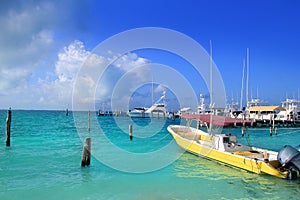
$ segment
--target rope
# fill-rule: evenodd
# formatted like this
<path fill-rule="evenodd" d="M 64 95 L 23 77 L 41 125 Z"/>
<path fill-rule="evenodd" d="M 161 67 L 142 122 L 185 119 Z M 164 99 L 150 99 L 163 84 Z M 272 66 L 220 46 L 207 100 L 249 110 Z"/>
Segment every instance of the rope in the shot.
<path fill-rule="evenodd" d="M 294 131 L 286 132 L 281 134 L 277 134 L 277 136 L 289 135 L 295 133 L 296 132 L 300 132 L 300 130 L 296 130 Z"/>
<path fill-rule="evenodd" d="M 277 136 L 280 136 L 293 134 L 297 132 L 300 132 L 300 129 L 298 128 L 279 128 L 281 129 L 277 129 Z M 291 131 L 279 134 L 278 133 L 279 130 L 290 130 L 293 129 L 293 131 Z M 251 129 L 251 131 L 267 131 L 270 129 Z"/>

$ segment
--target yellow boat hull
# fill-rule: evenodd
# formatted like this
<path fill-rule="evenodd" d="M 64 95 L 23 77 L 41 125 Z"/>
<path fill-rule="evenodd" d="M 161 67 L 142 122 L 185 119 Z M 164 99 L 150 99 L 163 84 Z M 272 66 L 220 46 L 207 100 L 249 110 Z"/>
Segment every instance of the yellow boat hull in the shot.
<path fill-rule="evenodd" d="M 253 157 L 251 159 L 251 152 L 226 152 L 217 150 L 212 147 L 208 147 L 200 144 L 193 139 L 188 139 L 183 137 L 175 132 L 172 128 L 173 127 L 169 125 L 168 130 L 175 140 L 178 145 L 185 150 L 191 153 L 224 163 L 232 166 L 247 170 L 248 171 L 259 174 L 268 174 L 276 177 L 283 178 L 287 178 L 288 172 L 286 171 L 282 171 L 278 169 L 279 165 L 279 162 L 275 160 L 269 161 L 271 162 L 266 162 L 260 159 L 260 160 Z M 208 139 L 207 135 L 199 136 L 203 138 Z"/>

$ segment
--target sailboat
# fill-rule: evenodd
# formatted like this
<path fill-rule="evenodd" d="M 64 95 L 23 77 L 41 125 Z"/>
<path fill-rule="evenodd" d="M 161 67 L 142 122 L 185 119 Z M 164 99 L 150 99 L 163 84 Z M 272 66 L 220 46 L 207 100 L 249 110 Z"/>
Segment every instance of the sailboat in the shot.
<path fill-rule="evenodd" d="M 189 126 L 191 118 L 187 120 L 187 126 L 177 125 L 169 125 L 167 129 L 168 131 L 173 137 L 178 145 L 186 151 L 199 156 L 239 168 L 258 174 L 268 174 L 279 178 L 296 179 L 299 177 L 300 171 L 300 151 L 290 146 L 285 146 L 278 152 L 245 145 L 238 143 L 237 136 L 229 134 L 212 134 L 212 116 L 211 114 L 210 126 L 207 132 Z M 210 42 L 210 80 L 210 100 L 212 103 L 212 46 Z"/>

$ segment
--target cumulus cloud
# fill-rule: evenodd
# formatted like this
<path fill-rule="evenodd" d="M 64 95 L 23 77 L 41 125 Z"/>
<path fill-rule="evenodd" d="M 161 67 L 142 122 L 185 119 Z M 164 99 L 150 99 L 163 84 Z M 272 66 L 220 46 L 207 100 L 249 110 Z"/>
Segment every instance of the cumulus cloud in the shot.
<path fill-rule="evenodd" d="M 91 53 L 85 49 L 84 44 L 80 41 L 76 40 L 69 45 L 63 48 L 58 54 L 58 59 L 55 65 L 54 73 L 51 79 L 45 79 L 39 78 L 38 83 L 38 94 L 41 96 L 38 98 L 44 100 L 39 102 L 40 104 L 45 106 L 50 104 L 54 107 L 59 107 L 63 106 L 67 107 L 71 105 L 72 91 L 73 83 L 79 68 L 82 64 L 87 58 Z"/>
<path fill-rule="evenodd" d="M 1 29 L 0 30 L 0 61 L 1 59 L 0 68 L 0 94 L 6 95 L 9 90 L 19 88 L 23 88 L 27 87 L 28 80 L 32 77 L 34 71 L 38 69 L 40 63 L 46 56 L 53 47 L 54 33 L 46 27 L 41 25 L 47 18 L 51 11 L 50 6 L 41 6 L 38 10 L 36 6 L 26 6 L 25 8 L 21 5 L 13 7 L 6 5 L 7 9 L 1 13 L 0 22 Z"/>
<path fill-rule="evenodd" d="M 59 78 L 58 80 L 61 82 L 69 81 L 73 80 L 79 68 L 87 58 L 90 54 L 90 52 L 85 49 L 84 45 L 81 41 L 77 40 L 73 41 L 68 47 L 64 47 L 62 53 L 61 51 L 58 55 L 58 60 L 55 67 L 55 71 Z"/>
<path fill-rule="evenodd" d="M 16 1 L 1 2 L 0 11 L 0 85 L 0 107 L 9 107 L 43 109 L 63 109 L 72 105 L 72 92 L 81 91 L 82 99 L 82 103 L 101 102 L 109 102 L 112 97 L 112 92 L 117 90 L 120 91 L 113 96 L 120 104 L 127 100 L 136 87 L 142 83 L 148 81 L 151 77 L 149 68 L 143 68 L 142 66 L 151 62 L 141 57 L 134 53 L 130 53 L 123 55 L 108 50 L 106 55 L 98 55 L 90 51 L 82 41 L 71 39 L 73 35 L 74 30 L 81 33 L 79 29 L 84 28 L 82 16 L 77 16 L 76 12 L 85 6 L 83 2 L 65 1 L 63 5 L 58 1 Z M 64 35 L 68 35 L 68 42 L 65 41 L 66 38 L 61 39 Z M 100 71 L 105 68 L 104 74 L 95 73 Z M 120 82 L 120 80 L 127 80 L 125 84 Z M 80 83 L 74 88 L 75 82 Z M 92 86 L 97 86 L 95 91 Z M 83 72 L 78 76 L 79 71 Z"/>
<path fill-rule="evenodd" d="M 63 48 L 58 54 L 58 59 L 55 65 L 54 73 L 51 78 L 39 79 L 39 87 L 37 94 L 40 94 L 38 103 L 45 106 L 50 105 L 62 108 L 71 106 L 73 97 L 77 103 L 80 103 L 80 109 L 89 109 L 84 105 L 90 105 L 99 102 L 110 101 L 112 97 L 112 92 L 116 83 L 123 75 L 129 72 L 133 69 L 142 66 L 149 61 L 133 53 L 130 53 L 123 56 L 117 53 L 109 52 L 105 55 L 98 55 L 86 49 L 84 43 L 78 40 L 75 40 L 69 45 Z M 147 75 L 148 70 L 142 70 L 134 70 L 133 76 L 136 76 L 128 82 L 126 86 L 134 85 L 136 81 L 142 81 Z M 124 93 L 118 93 L 119 97 L 126 95 Z M 100 74 L 101 70 L 105 73 Z"/>
<path fill-rule="evenodd" d="M 59 58 L 57 62 L 62 63 L 55 63 L 58 51 L 64 43 L 61 39 L 57 40 L 57 36 L 66 35 L 71 36 L 80 25 L 82 20 L 76 20 L 76 11 L 83 8 L 85 4 L 80 1 L 64 1 L 63 5 L 60 1 L 35 0 L 31 1 L 14 0 L 16 1 L 9 1 L 1 2 L 0 11 L 0 79 L 0 107 L 37 108 L 37 103 L 42 103 L 49 104 L 49 108 L 53 108 L 56 106 L 50 106 L 49 98 L 39 97 L 44 93 L 46 97 L 47 88 L 52 89 L 56 87 L 57 89 L 70 88 L 70 76 L 77 70 L 65 67 L 59 68 L 68 62 L 63 58 Z M 57 79 L 57 74 L 65 74 Z M 63 79 L 68 79 L 68 81 L 62 82 Z M 51 91 L 48 96 L 52 96 Z M 53 99 L 54 105 L 57 105 Z"/>

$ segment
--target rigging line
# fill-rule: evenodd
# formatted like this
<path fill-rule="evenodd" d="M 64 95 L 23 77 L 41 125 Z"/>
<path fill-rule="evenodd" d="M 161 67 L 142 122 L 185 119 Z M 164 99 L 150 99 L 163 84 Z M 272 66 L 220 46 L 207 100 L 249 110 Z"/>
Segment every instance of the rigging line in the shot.
<path fill-rule="evenodd" d="M 269 128 L 258 128 L 260 129 L 256 128 L 248 128 L 252 131 L 269 131 Z M 291 128 L 281 128 L 277 130 L 291 130 L 291 129 L 296 131 L 300 131 L 300 128 L 295 128 L 289 127 Z"/>
<path fill-rule="evenodd" d="M 246 141 L 248 145 L 248 146 L 252 147 L 253 145 L 251 143 L 249 137 L 250 139 L 250 135 L 248 129 L 248 128 L 245 127 L 245 133 Z"/>
<path fill-rule="evenodd" d="M 277 134 L 277 136 L 280 136 L 293 134 L 297 132 L 299 132 L 299 130 L 294 130 L 296 131 L 292 131 L 280 134 Z"/>

